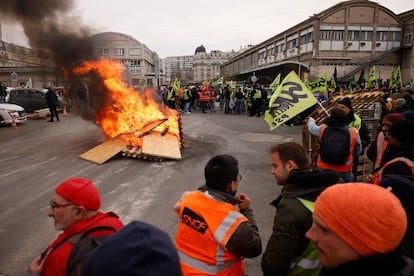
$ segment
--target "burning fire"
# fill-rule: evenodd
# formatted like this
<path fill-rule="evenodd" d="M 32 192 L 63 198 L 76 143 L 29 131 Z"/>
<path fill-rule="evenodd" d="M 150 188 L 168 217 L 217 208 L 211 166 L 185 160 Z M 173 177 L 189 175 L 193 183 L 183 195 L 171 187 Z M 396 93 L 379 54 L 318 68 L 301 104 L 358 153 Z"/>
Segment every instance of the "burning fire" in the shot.
<path fill-rule="evenodd" d="M 74 73 L 80 75 L 86 74 L 91 71 L 96 71 L 103 80 L 106 87 L 110 92 L 105 104 L 99 109 L 96 115 L 97 122 L 101 127 L 105 135 L 111 138 L 121 135 L 128 145 L 135 147 L 142 147 L 142 137 L 146 132 L 157 133 L 161 135 L 175 135 L 179 141 L 180 134 L 179 123 L 179 113 L 162 105 L 153 98 L 152 90 L 147 89 L 143 92 L 141 92 L 126 86 L 122 78 L 123 67 L 120 63 L 110 60 L 102 59 L 98 61 L 84 61 L 81 66 L 74 69 Z"/>

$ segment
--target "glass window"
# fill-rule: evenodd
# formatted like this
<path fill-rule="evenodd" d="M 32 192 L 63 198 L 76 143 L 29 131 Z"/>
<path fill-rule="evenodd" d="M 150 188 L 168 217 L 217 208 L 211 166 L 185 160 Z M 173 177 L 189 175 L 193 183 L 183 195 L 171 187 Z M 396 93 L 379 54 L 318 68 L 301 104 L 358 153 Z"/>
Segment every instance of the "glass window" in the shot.
<path fill-rule="evenodd" d="M 333 40 L 344 40 L 344 31 L 342 30 L 334 30 L 333 33 Z"/>
<path fill-rule="evenodd" d="M 141 53 L 141 49 L 139 48 L 130 48 L 129 52 L 131 56 L 132 55 L 140 55 Z"/>
<path fill-rule="evenodd" d="M 125 48 L 115 48 L 114 50 L 114 54 L 117 55 L 125 55 Z"/>
<path fill-rule="evenodd" d="M 321 30 L 320 33 L 320 39 L 323 40 L 330 40 L 330 30 Z"/>
<path fill-rule="evenodd" d="M 307 34 L 307 42 L 313 42 L 313 32 L 311 32 Z"/>
<path fill-rule="evenodd" d="M 379 41 L 386 41 L 387 39 L 387 32 L 385 31 L 377 31 L 376 34 L 376 40 Z"/>
<path fill-rule="evenodd" d="M 300 38 L 300 44 L 303 45 L 307 43 L 307 35 L 305 34 L 304 36 L 303 34 Z"/>
<path fill-rule="evenodd" d="M 395 32 L 394 33 L 394 41 L 401 41 L 402 37 L 402 32 L 397 31 Z"/>
<path fill-rule="evenodd" d="M 103 55 L 108 55 L 108 48 L 99 48 L 98 50 L 98 54 L 102 56 Z"/>
<path fill-rule="evenodd" d="M 348 31 L 348 40 L 351 41 L 358 41 L 359 39 L 360 31 Z"/>
<path fill-rule="evenodd" d="M 139 67 L 140 65 L 140 61 L 138 60 L 130 60 L 130 66 L 131 68 L 135 67 Z"/>

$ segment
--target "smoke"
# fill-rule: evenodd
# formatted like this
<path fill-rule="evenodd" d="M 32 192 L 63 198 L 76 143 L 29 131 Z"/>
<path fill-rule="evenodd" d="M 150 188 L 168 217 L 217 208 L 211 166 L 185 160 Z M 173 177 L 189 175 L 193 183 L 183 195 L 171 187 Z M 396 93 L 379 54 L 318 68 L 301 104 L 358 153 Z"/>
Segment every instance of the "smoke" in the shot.
<path fill-rule="evenodd" d="M 31 47 L 35 49 L 52 52 L 56 57 L 57 65 L 69 68 L 74 63 L 78 62 L 83 59 L 91 59 L 93 52 L 92 44 L 88 42 L 87 38 L 91 35 L 91 30 L 86 26 L 81 25 L 80 20 L 69 13 L 74 9 L 74 0 L 68 0 L 0 0 L 0 12 L 2 21 L 21 24 Z"/>
<path fill-rule="evenodd" d="M 71 74 L 73 68 L 80 65 L 83 60 L 94 60 L 92 40 L 89 39 L 92 34 L 92 29 L 82 24 L 80 19 L 72 13 L 75 7 L 75 0 L 0 0 L 0 21 L 10 23 L 16 23 L 22 26 L 31 48 L 47 52 L 51 52 L 55 58 L 56 64 L 57 75 L 63 75 L 63 70 L 65 70 L 67 84 L 70 88 L 71 97 L 74 101 L 79 100 L 79 96 L 85 89 L 94 94 L 92 98 L 99 102 L 83 104 L 89 108 L 83 109 L 84 117 L 91 118 L 96 112 L 95 108 L 101 104 L 104 100 L 107 92 L 103 85 L 103 81 L 95 76 L 91 76 L 87 78 L 81 77 Z"/>

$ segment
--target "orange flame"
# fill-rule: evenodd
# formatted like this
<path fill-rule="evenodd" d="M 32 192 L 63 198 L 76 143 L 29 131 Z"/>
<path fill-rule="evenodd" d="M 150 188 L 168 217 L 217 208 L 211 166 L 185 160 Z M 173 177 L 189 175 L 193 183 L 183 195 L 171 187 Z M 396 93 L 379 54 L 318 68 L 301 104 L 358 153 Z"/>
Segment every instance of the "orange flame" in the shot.
<path fill-rule="evenodd" d="M 153 98 L 151 90 L 147 89 L 143 92 L 141 92 L 126 86 L 122 78 L 123 67 L 120 63 L 110 60 L 102 59 L 98 61 L 84 61 L 81 66 L 74 69 L 74 73 L 82 75 L 92 71 L 96 71 L 104 81 L 104 84 L 110 92 L 105 104 L 99 109 L 96 115 L 98 124 L 100 125 L 105 135 L 111 138 L 120 135 L 124 138 L 129 146 L 142 147 L 142 136 L 148 131 L 152 129 L 152 133 L 166 134 L 175 135 L 178 140 L 180 136 L 179 121 L 179 113 L 176 111 L 163 106 Z"/>

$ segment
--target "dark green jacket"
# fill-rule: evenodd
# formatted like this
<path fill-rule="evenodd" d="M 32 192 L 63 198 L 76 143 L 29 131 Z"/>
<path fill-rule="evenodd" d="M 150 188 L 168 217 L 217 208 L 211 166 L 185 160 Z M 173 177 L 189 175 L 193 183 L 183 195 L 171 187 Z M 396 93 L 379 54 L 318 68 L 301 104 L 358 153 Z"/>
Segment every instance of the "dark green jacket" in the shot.
<path fill-rule="evenodd" d="M 283 188 L 281 195 L 274 201 L 271 204 L 277 208 L 276 214 L 274 218 L 273 232 L 269 240 L 265 251 L 262 258 L 261 265 L 264 275 L 285 275 L 289 271 L 292 260 L 297 257 L 301 256 L 308 245 L 309 241 L 305 236 L 312 224 L 312 213 L 296 198 L 299 197 L 311 201 L 315 201 L 318 195 L 326 188 L 339 182 L 339 177 L 331 171 L 317 171 L 313 172 L 307 170 L 293 170 L 290 174 Z"/>

